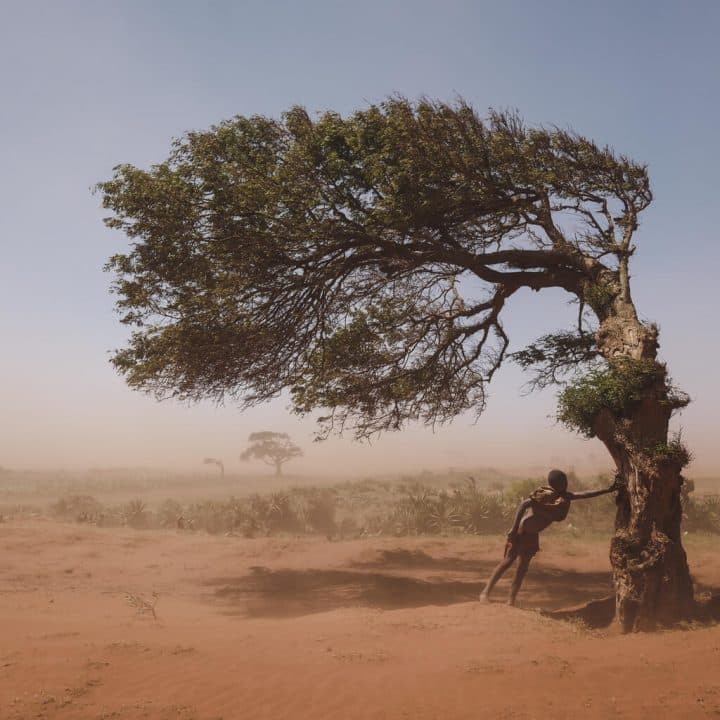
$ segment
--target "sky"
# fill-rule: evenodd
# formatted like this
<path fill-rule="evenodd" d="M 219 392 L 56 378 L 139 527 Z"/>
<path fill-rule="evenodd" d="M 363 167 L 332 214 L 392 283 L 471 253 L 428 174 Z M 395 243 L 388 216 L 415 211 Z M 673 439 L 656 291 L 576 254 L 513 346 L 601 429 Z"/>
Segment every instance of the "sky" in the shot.
<path fill-rule="evenodd" d="M 110 177 L 114 164 L 130 162 L 143 168 L 166 157 L 171 139 L 241 113 L 276 116 L 296 103 L 313 113 L 331 109 L 346 114 L 393 93 L 450 100 L 462 96 L 479 110 L 516 108 L 530 124 L 568 126 L 648 165 L 655 199 L 641 219 L 633 268 L 634 297 L 642 317 L 660 323 L 662 354 L 674 378 L 695 400 L 675 421 L 695 455 L 691 475 L 720 472 L 720 445 L 715 438 L 720 392 L 716 304 L 720 251 L 717 228 L 718 114 L 720 107 L 720 4 L 712 0 L 635 0 L 628 2 L 402 0 L 211 1 L 0 1 L 0 467 L 46 469 L 103 466 L 150 466 L 197 472 L 204 456 L 222 457 L 232 472 L 253 470 L 237 461 L 251 431 L 264 429 L 288 432 L 306 451 L 295 472 L 364 474 L 480 466 L 534 472 L 557 464 L 587 472 L 611 468 L 600 442 L 580 440 L 554 422 L 554 392 L 524 396 L 522 373 L 508 365 L 492 383 L 488 410 L 475 425 L 467 416 L 435 432 L 416 426 L 363 445 L 344 437 L 312 444 L 313 419 L 292 416 L 285 398 L 244 413 L 230 405 L 162 403 L 128 389 L 108 363 L 110 351 L 122 346 L 128 330 L 118 322 L 103 265 L 109 256 L 127 248 L 125 237 L 102 226 L 103 212 L 91 186 Z M 566 296 L 553 292 L 515 297 L 505 322 L 515 349 L 545 332 L 573 323 Z"/>

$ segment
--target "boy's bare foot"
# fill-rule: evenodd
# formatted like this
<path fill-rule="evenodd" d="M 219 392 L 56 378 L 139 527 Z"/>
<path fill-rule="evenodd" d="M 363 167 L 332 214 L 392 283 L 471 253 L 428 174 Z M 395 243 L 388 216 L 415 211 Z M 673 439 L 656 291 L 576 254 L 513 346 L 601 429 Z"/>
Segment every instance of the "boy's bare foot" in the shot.
<path fill-rule="evenodd" d="M 509 598 L 506 604 L 511 607 L 514 607 L 516 602 L 515 599 L 516 598 Z"/>
<path fill-rule="evenodd" d="M 484 591 L 480 593 L 479 598 L 479 602 L 484 603 L 488 603 L 489 601 L 489 596 L 487 592 Z"/>

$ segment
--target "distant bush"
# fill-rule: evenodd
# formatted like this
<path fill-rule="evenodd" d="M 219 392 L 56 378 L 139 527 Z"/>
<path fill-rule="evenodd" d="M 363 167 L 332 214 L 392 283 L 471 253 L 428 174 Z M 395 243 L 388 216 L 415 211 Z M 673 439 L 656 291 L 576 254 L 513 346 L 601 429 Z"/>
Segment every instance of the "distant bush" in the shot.
<path fill-rule="evenodd" d="M 169 498 L 163 502 L 159 507 L 156 513 L 157 522 L 160 527 L 167 528 L 177 527 L 183 516 L 183 506 L 178 502 Z"/>
<path fill-rule="evenodd" d="M 465 532 L 476 534 L 487 534 L 501 532 L 506 529 L 514 513 L 516 504 L 513 498 L 509 503 L 507 498 L 495 492 L 485 493 L 478 489 L 475 481 L 471 479 L 465 486 L 454 491 L 454 503 L 459 523 Z"/>
<path fill-rule="evenodd" d="M 122 514 L 125 524 L 135 529 L 144 529 L 148 527 L 150 517 L 142 500 L 138 499 L 133 499 L 126 504 L 122 510 Z"/>
<path fill-rule="evenodd" d="M 537 488 L 539 484 L 537 480 L 529 479 L 519 480 L 512 483 L 504 490 L 503 495 L 508 501 L 518 503 L 528 498 L 533 491 Z"/>
<path fill-rule="evenodd" d="M 720 533 L 720 496 L 713 495 L 695 497 L 690 496 L 685 500 L 683 526 L 688 531 L 714 533 Z"/>
<path fill-rule="evenodd" d="M 509 505 L 500 494 L 480 491 L 475 480 L 471 479 L 455 487 L 451 492 L 426 487 L 418 484 L 404 486 L 404 492 L 396 502 L 390 518 L 390 526 L 396 535 L 413 535 L 450 533 L 454 532 L 480 534 L 496 533 L 505 528 L 512 511 Z"/>
<path fill-rule="evenodd" d="M 304 516 L 306 524 L 311 531 L 327 536 L 333 536 L 337 530 L 335 517 L 337 504 L 335 493 L 330 490 L 315 490 L 305 499 Z M 346 533 L 349 526 L 346 525 Z"/>
<path fill-rule="evenodd" d="M 69 495 L 71 496 L 62 497 L 56 502 L 51 505 L 51 514 L 68 519 L 74 519 L 80 521 L 95 521 L 101 513 L 103 509 L 102 504 L 93 497 L 88 495 Z"/>

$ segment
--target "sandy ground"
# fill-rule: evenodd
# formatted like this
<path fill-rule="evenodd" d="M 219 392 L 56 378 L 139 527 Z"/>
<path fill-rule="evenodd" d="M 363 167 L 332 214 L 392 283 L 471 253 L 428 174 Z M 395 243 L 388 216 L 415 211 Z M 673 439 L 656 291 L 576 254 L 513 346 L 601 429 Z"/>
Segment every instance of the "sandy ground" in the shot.
<path fill-rule="evenodd" d="M 606 594 L 610 583 L 605 549 L 600 545 L 567 544 L 550 536 L 529 575 L 522 594 L 523 608 L 509 608 L 502 604 L 508 581 L 498 587 L 497 602 L 482 606 L 474 599 L 501 550 L 499 538 L 389 539 L 337 542 L 315 539 L 247 539 L 166 532 L 139 532 L 35 520 L 0 524 L 0 719 L 9 720 L 37 718 L 218 720 L 354 718 L 431 720 L 565 718 L 720 718 L 720 626 L 633 636 L 593 631 L 542 616 L 533 608 L 559 608 Z M 691 560 L 699 582 L 720 587 L 716 547 L 708 541 L 691 548 Z M 156 592 L 155 618 L 142 601 L 152 602 Z"/>

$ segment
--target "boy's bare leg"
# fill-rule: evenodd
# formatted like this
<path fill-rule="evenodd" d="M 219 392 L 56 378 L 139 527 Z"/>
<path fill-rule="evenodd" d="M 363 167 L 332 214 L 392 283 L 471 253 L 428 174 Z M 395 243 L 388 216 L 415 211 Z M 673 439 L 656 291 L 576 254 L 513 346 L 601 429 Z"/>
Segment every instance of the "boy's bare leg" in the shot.
<path fill-rule="evenodd" d="M 532 556 L 530 555 L 521 555 L 519 563 L 515 573 L 515 576 L 512 583 L 508 604 L 512 606 L 515 604 L 516 598 L 525 576 L 527 573 Z"/>
<path fill-rule="evenodd" d="M 479 598 L 481 602 L 487 602 L 489 599 L 489 594 L 502 576 L 512 565 L 518 555 L 510 553 L 495 569 L 485 587 L 481 593 Z"/>

